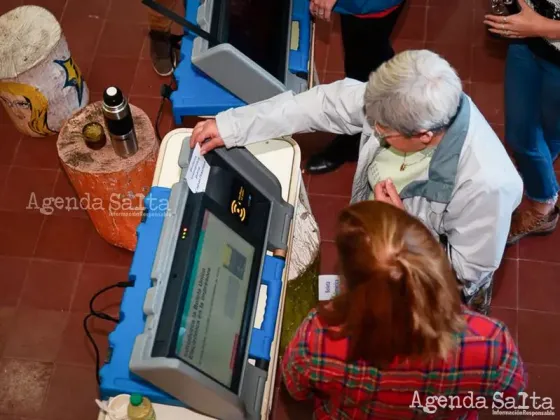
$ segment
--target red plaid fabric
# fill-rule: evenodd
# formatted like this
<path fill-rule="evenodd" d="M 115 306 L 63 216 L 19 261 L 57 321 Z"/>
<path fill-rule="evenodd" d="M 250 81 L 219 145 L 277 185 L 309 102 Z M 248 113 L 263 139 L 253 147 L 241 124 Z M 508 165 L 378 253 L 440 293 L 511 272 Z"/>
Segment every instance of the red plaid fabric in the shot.
<path fill-rule="evenodd" d="M 503 398 L 516 395 L 526 387 L 526 376 L 522 362 L 512 337 L 504 324 L 464 308 L 466 328 L 457 338 L 458 345 L 446 360 L 437 360 L 428 364 L 414 361 L 395 361 L 388 369 L 379 370 L 360 362 L 351 364 L 345 363 L 349 341 L 330 339 L 315 310 L 311 311 L 298 330 L 286 350 L 282 363 L 283 378 L 289 393 L 297 400 L 313 398 L 315 403 L 314 418 L 318 420 L 347 419 L 393 419 L 397 420 L 414 419 L 476 419 L 478 415 L 474 403 L 486 403 L 490 407 L 495 392 L 503 392 Z M 437 396 L 449 397 L 447 408 L 437 407 L 436 412 L 426 413 L 428 398 Z M 416 407 L 409 407 L 414 403 Z"/>

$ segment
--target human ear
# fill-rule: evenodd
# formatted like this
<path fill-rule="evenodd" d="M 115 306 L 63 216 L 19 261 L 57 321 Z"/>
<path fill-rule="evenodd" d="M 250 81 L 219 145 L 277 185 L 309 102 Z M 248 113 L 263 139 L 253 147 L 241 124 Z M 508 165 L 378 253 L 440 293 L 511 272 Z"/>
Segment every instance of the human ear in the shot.
<path fill-rule="evenodd" d="M 430 144 L 434 136 L 434 133 L 431 131 L 426 131 L 428 132 L 421 133 L 419 136 L 419 141 L 425 145 L 426 145 Z"/>

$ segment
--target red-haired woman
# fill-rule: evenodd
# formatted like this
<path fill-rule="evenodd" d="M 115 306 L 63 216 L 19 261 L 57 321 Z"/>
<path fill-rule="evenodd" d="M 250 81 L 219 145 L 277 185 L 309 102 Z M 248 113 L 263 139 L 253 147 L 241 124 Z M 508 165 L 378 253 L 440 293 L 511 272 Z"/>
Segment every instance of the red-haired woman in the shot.
<path fill-rule="evenodd" d="M 341 294 L 312 311 L 300 327 L 286 350 L 282 363 L 283 376 L 288 392 L 297 400 L 313 398 L 315 403 L 314 419 L 415 419 L 420 418 L 477 419 L 476 407 L 498 405 L 522 391 L 527 383 L 524 368 L 513 338 L 503 323 L 471 311 L 462 306 L 458 286 L 443 248 L 422 223 L 398 208 L 378 201 L 364 201 L 348 207 L 339 215 L 336 240 L 342 277 Z"/>

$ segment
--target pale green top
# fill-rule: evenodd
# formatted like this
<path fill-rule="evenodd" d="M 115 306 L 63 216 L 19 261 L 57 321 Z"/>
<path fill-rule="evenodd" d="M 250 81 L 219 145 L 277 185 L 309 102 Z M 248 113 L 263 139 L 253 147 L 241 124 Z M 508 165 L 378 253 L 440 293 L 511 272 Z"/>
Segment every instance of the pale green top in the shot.
<path fill-rule="evenodd" d="M 391 147 L 387 149 L 383 149 L 379 152 L 371 163 L 368 169 L 368 180 L 373 191 L 375 184 L 390 178 L 393 182 L 396 188 L 399 193 L 410 183 L 422 177 L 428 170 L 435 148 L 427 148 L 421 151 L 413 153 L 403 153 Z M 373 192 L 372 192 L 369 199 L 373 199 Z"/>

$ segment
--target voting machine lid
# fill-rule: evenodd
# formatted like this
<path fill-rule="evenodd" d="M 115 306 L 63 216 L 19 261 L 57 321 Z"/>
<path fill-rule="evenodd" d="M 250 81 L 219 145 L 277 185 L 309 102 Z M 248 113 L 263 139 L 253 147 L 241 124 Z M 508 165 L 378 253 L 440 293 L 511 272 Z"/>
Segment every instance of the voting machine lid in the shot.
<path fill-rule="evenodd" d="M 202 157 L 192 154 L 186 138 L 179 162 L 183 170 L 180 181 L 173 186 L 152 272 L 153 286 L 148 291 L 144 305 L 146 320 L 144 332 L 136 338 L 130 362 L 131 371 L 186 404 L 189 408 L 220 419 L 259 418 L 267 371 L 248 362 L 248 357 L 268 357 L 251 349 L 260 336 L 253 327 L 259 291 L 268 250 L 286 249 L 293 208 L 282 199 L 279 181 L 245 149 L 218 149 Z M 282 282 L 267 292 L 267 312 L 271 301 L 274 322 L 269 328 L 268 358 L 273 336 Z M 276 259 L 277 267 L 271 269 L 281 275 L 284 262 Z"/>
<path fill-rule="evenodd" d="M 178 86 L 175 96 L 186 98 L 176 108 L 189 108 L 184 115 L 194 115 L 193 102 L 201 101 L 200 115 L 215 115 L 211 106 L 217 107 L 218 112 L 229 107 L 258 102 L 288 90 L 298 93 L 307 89 L 311 38 L 311 23 L 306 0 L 207 0 L 203 2 L 187 0 L 185 18 L 167 10 L 154 0 L 143 0 L 143 3 L 168 16 L 187 29 L 182 42 L 180 62 L 175 72 Z M 196 72 L 202 72 L 209 80 L 204 81 Z M 216 86 L 225 90 L 220 93 Z"/>

